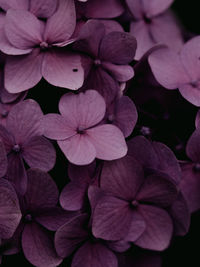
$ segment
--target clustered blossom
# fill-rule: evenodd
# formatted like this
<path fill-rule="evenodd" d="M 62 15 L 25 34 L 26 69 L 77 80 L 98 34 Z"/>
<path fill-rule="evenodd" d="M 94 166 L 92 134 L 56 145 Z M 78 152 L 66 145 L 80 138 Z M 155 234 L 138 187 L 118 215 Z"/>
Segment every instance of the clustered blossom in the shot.
<path fill-rule="evenodd" d="M 200 106 L 200 37 L 196 36 L 189 40 L 185 40 L 183 29 L 170 7 L 174 0 L 0 0 L 0 265 L 10 255 L 21 253 L 31 265 L 38 267 L 55 267 L 64 264 L 74 267 L 162 267 L 162 262 L 160 252 L 168 249 L 176 236 L 184 236 L 189 232 L 191 213 L 199 211 L 200 205 L 200 111 L 193 120 L 193 129 L 187 134 L 187 138 L 174 145 L 172 140 L 155 134 L 160 130 L 158 121 L 167 122 L 172 120 L 174 108 L 172 97 L 177 97 L 180 105 L 184 105 L 180 95 L 168 95 L 167 89 L 178 89 L 186 102 L 188 109 Z M 60 96 L 58 102 L 47 93 L 46 86 Z M 45 101 L 41 100 L 40 93 L 45 95 Z M 157 110 L 156 115 L 150 111 Z M 135 254 L 135 246 L 139 250 Z M 51 109 L 52 105 L 58 109 Z"/>

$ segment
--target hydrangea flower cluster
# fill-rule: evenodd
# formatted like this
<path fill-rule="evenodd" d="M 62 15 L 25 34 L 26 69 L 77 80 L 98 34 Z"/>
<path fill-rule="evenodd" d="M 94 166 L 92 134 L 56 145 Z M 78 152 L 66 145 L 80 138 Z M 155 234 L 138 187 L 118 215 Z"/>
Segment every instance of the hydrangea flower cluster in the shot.
<path fill-rule="evenodd" d="M 42 267 L 70 266 L 75 267 L 162 267 L 160 252 L 169 248 L 175 236 L 185 236 L 189 231 L 191 214 L 200 209 L 200 114 L 197 109 L 200 105 L 200 37 L 196 36 L 188 40 L 177 18 L 170 8 L 174 0 L 0 0 L 0 263 L 4 263 L 9 255 L 21 253 L 31 266 Z M 185 137 L 173 137 L 178 131 L 168 130 L 170 135 L 159 133 L 162 123 L 171 124 L 177 106 L 194 113 L 191 125 Z M 55 92 L 55 99 L 49 96 L 43 85 Z M 46 94 L 45 101 L 41 101 L 42 94 Z M 57 109 L 51 109 L 56 103 Z M 166 89 L 174 90 L 171 94 Z M 46 112 L 45 105 L 49 107 Z M 173 89 L 179 89 L 180 93 Z"/>

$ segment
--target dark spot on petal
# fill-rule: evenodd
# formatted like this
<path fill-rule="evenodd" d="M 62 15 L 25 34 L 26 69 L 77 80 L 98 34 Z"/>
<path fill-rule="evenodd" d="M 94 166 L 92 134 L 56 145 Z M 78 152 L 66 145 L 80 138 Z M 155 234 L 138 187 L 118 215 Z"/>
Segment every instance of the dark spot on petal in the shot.
<path fill-rule="evenodd" d="M 79 69 L 75 68 L 74 67 L 73 72 L 78 72 L 78 70 Z"/>
<path fill-rule="evenodd" d="M 200 172 L 200 163 L 196 163 L 193 167 L 193 171 L 196 172 Z"/>
<path fill-rule="evenodd" d="M 9 112 L 5 110 L 4 109 L 1 113 L 1 115 L 4 119 L 5 118 L 7 117 Z"/>

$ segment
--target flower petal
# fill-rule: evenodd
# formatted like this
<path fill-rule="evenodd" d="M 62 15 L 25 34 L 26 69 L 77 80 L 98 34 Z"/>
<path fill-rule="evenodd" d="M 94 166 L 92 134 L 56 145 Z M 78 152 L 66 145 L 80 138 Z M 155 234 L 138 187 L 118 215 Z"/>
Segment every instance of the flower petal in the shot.
<path fill-rule="evenodd" d="M 82 134 L 77 134 L 72 137 L 62 141 L 58 141 L 58 144 L 61 149 L 69 161 L 74 164 L 79 165 L 85 165 L 89 164 L 95 159 L 96 155 L 96 151 L 94 145 L 90 142 L 90 138 L 86 135 Z"/>
<path fill-rule="evenodd" d="M 7 10 L 12 8 L 13 9 L 28 10 L 28 8 L 29 4 L 27 0 L 0 0 L 0 6 L 4 11 L 8 11 Z"/>
<path fill-rule="evenodd" d="M 30 223 L 32 224 L 27 224 L 24 229 L 22 236 L 22 246 L 24 254 L 27 260 L 32 264 L 39 267 L 54 267 L 59 265 L 62 261 L 62 259 L 58 257 L 55 251 L 52 233 L 48 231 L 44 228 L 35 223 Z"/>
<path fill-rule="evenodd" d="M 143 170 L 141 166 L 136 160 L 128 156 L 121 159 L 114 161 L 110 162 L 106 162 L 104 163 L 101 175 L 100 181 L 100 185 L 102 189 L 106 192 L 110 193 L 115 196 L 120 198 L 125 199 L 128 201 L 134 199 L 144 179 L 144 175 Z"/>
<path fill-rule="evenodd" d="M 181 85 L 190 82 L 189 76 L 187 74 L 184 69 L 179 57 L 176 53 L 172 51 L 167 48 L 161 48 L 161 49 L 154 51 L 149 57 L 149 63 L 152 71 L 157 81 L 163 86 L 168 89 L 175 89 L 179 87 Z"/>
<path fill-rule="evenodd" d="M 28 165 L 32 168 L 37 168 L 44 171 L 48 171 L 52 169 L 54 167 L 56 160 L 56 152 L 53 146 L 50 141 L 49 141 L 43 137 L 39 136 L 36 136 L 32 138 L 23 146 L 23 150 L 22 154 L 24 159 Z"/>
<path fill-rule="evenodd" d="M 74 1 L 72 0 L 58 0 L 58 8 L 56 12 L 47 20 L 44 36 L 45 41 L 52 44 L 63 42 L 67 41 L 72 35 L 75 29 L 76 21 L 76 17 Z M 48 0 L 48 4 L 49 6 L 49 2 Z"/>
<path fill-rule="evenodd" d="M 52 16 L 56 9 L 57 5 L 57 0 L 31 0 L 30 3 L 30 7 L 29 9 L 31 13 L 35 14 L 35 16 L 43 18 L 47 18 L 51 16 Z"/>
<path fill-rule="evenodd" d="M 137 44 L 136 41 L 135 37 L 128 33 L 122 32 L 111 32 L 104 37 L 101 43 L 99 53 L 100 59 L 106 61 L 116 64 L 125 65 L 131 62 L 134 58 Z"/>
<path fill-rule="evenodd" d="M 46 208 L 55 207 L 58 201 L 58 197 L 59 193 L 57 187 L 55 183 L 48 173 L 46 173 L 37 169 L 30 169 L 27 171 L 28 179 L 28 183 L 27 190 L 25 196 L 25 198 L 30 208 L 37 211 L 38 210 L 44 209 Z"/>
<path fill-rule="evenodd" d="M 17 56 L 9 57 L 7 59 L 5 67 L 5 88 L 11 93 L 18 93 L 29 89 L 33 87 L 41 80 L 42 76 L 41 72 L 41 68 L 43 56 L 38 49 L 34 49 L 30 54 L 26 55 Z"/>
<path fill-rule="evenodd" d="M 102 67 L 107 70 L 117 81 L 121 82 L 125 82 L 131 79 L 134 75 L 134 71 L 132 67 L 128 65 L 118 65 L 107 62 L 103 62 Z"/>
<path fill-rule="evenodd" d="M 117 267 L 118 265 L 117 256 L 116 258 L 115 254 L 104 245 L 100 243 L 93 243 L 87 242 L 80 248 L 79 249 L 74 256 L 72 262 L 72 267 L 80 267 L 78 266 L 87 267 L 94 267 L 92 266 L 99 267 Z"/>
<path fill-rule="evenodd" d="M 12 237 L 20 221 L 21 217 L 21 213 L 17 196 L 14 190 L 9 182 L 1 178 L 0 181 L 0 238 L 7 239 Z"/>
<path fill-rule="evenodd" d="M 96 157 L 100 159 L 107 160 L 113 160 L 121 158 L 125 156 L 127 152 L 127 147 L 123 134 L 116 126 L 110 125 L 102 125 L 87 130 L 87 134 L 89 137 L 90 142 L 92 143 L 96 150 Z"/>
<path fill-rule="evenodd" d="M 137 245 L 141 247 L 141 248 L 159 251 L 163 251 L 165 249 L 169 246 L 173 231 L 173 226 L 172 221 L 167 212 L 159 208 L 152 206 L 140 205 L 138 212 L 143 216 L 145 221 L 146 221 L 146 229 L 144 232 L 135 243 Z"/>
<path fill-rule="evenodd" d="M 7 119 L 7 129 L 14 135 L 16 144 L 20 144 L 19 145 L 23 144 L 32 138 L 32 137 L 42 135 L 42 131 L 40 128 L 40 119 L 42 118 L 43 114 L 39 105 L 37 102 L 31 99 L 29 99 L 15 105 L 10 112 Z"/>
<path fill-rule="evenodd" d="M 7 170 L 7 157 L 3 142 L 1 140 L 0 142 L 0 177 L 2 177 L 6 174 Z"/>
<path fill-rule="evenodd" d="M 198 107 L 200 106 L 200 85 L 196 86 L 193 86 L 191 81 L 191 83 L 185 84 L 179 86 L 179 90 L 182 96 L 188 101 L 194 105 Z"/>
<path fill-rule="evenodd" d="M 44 58 L 42 68 L 42 73 L 45 79 L 52 85 L 67 88 L 74 90 L 76 90 L 82 86 L 84 78 L 84 72 L 81 63 L 81 59 L 80 55 L 70 52 L 55 50 L 50 50 L 44 54 Z"/>
<path fill-rule="evenodd" d="M 198 163 L 200 162 L 200 146 L 199 142 L 200 138 L 200 127 L 198 127 L 193 133 L 190 137 L 187 143 L 186 147 L 186 151 L 187 155 L 193 162 Z"/>
<path fill-rule="evenodd" d="M 6 36 L 11 44 L 15 47 L 21 49 L 27 49 L 32 48 L 36 45 L 38 44 L 39 45 L 42 41 L 42 36 L 43 28 L 40 21 L 32 14 L 30 12 L 23 10 L 19 10 L 9 9 L 7 12 L 6 16 L 5 27 L 5 32 Z"/>
<path fill-rule="evenodd" d="M 143 0 L 141 4 L 143 6 L 145 13 L 146 16 L 151 17 L 161 14 L 163 12 L 168 9 L 174 0 L 153 0 L 149 1 L 147 0 Z M 138 1 L 140 0 L 136 0 Z"/>
<path fill-rule="evenodd" d="M 87 239 L 88 235 L 87 231 L 83 228 L 86 222 L 88 217 L 87 214 L 80 214 L 59 228 L 55 235 L 55 247 L 57 252 L 60 257 L 64 258 L 68 256 L 77 248 L 78 248 L 81 243 Z"/>
<path fill-rule="evenodd" d="M 80 127 L 84 129 L 90 128 L 100 122 L 103 118 L 105 114 L 106 107 L 105 102 L 103 98 L 99 93 L 94 90 L 89 90 L 84 93 L 79 93 L 78 95 L 70 94 L 65 94 L 65 95 L 61 97 L 59 104 L 59 109 L 64 118 L 65 118 L 73 125 L 77 127 Z"/>

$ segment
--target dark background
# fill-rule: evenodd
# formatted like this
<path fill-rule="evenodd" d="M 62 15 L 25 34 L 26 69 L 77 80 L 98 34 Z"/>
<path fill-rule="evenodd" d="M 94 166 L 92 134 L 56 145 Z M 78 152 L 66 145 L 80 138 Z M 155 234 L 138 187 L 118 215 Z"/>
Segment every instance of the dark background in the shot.
<path fill-rule="evenodd" d="M 171 148 L 179 159 L 185 159 L 185 154 L 183 149 L 176 149 L 176 145 L 184 145 L 194 129 L 194 120 L 197 109 L 184 100 L 177 91 L 172 92 L 159 89 L 162 94 L 167 97 L 169 105 L 168 114 L 171 116 L 169 120 L 165 121 L 162 116 L 155 120 L 139 111 L 139 116 L 138 125 L 142 124 L 149 127 L 153 130 L 153 139 L 160 141 L 171 147 Z M 161 254 L 163 259 L 163 267 L 177 267 L 182 266 L 196 267 L 200 266 L 200 249 L 199 245 L 200 235 L 200 211 L 192 215 L 190 231 L 185 237 L 175 237 L 170 248 Z M 198 0 L 175 0 L 173 8 L 185 28 L 191 36 L 200 34 L 200 29 Z M 37 87 L 31 90 L 28 96 L 38 101 L 45 113 L 52 112 L 57 112 L 57 108 L 60 97 L 67 90 L 53 88 L 53 86 L 48 85 L 45 81 L 41 81 Z M 52 177 L 55 179 L 60 189 L 67 183 L 67 169 L 66 160 L 55 144 L 57 151 L 57 165 L 51 172 Z M 33 266 L 27 262 L 23 256 L 21 254 L 11 256 L 3 257 L 2 267 L 10 267 L 16 265 L 29 267 Z M 152 114 L 159 114 L 164 115 L 166 111 L 166 108 L 150 102 L 140 107 L 140 108 Z M 61 266 L 69 266 L 65 260 Z M 138 128 L 136 128 L 135 133 L 138 134 Z M 136 102 L 137 108 L 140 106 Z"/>

